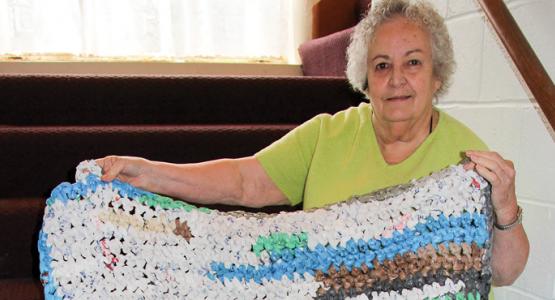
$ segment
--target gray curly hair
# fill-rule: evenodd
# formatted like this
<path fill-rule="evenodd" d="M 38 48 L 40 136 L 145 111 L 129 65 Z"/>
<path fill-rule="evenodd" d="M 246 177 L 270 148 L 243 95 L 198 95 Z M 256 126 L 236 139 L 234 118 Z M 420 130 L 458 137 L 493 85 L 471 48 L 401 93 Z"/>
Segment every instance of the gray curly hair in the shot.
<path fill-rule="evenodd" d="M 441 83 L 440 88 L 436 91 L 435 96 L 440 96 L 444 94 L 450 85 L 450 80 L 455 68 L 455 63 L 452 43 L 446 26 L 443 19 L 436 11 L 430 3 L 422 1 L 400 0 L 384 0 L 377 3 L 372 3 L 372 7 L 366 17 L 358 23 L 353 32 L 349 46 L 347 50 L 347 63 L 346 74 L 349 81 L 353 88 L 363 93 L 368 97 L 367 84 L 368 61 L 367 63 L 368 47 L 373 38 L 376 30 L 381 24 L 397 16 L 403 16 L 423 26 L 431 34 L 433 69 L 433 74 Z"/>

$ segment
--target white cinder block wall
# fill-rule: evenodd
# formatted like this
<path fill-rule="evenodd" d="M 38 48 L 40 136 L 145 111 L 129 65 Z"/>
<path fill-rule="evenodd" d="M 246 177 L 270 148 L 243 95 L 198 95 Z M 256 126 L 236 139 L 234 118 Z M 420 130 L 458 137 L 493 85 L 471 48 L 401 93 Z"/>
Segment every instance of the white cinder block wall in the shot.
<path fill-rule="evenodd" d="M 524 210 L 524 223 L 531 245 L 531 252 L 527 266 L 523 274 L 512 286 L 494 289 L 496 300 L 509 299 L 555 299 L 555 143 L 535 108 L 534 100 L 528 95 L 527 88 L 521 83 L 510 59 L 505 55 L 502 45 L 497 42 L 495 32 L 491 29 L 477 3 L 472 0 L 432 0 L 445 17 L 454 43 L 457 62 L 457 70 L 449 94 L 439 100 L 438 106 L 465 123 L 481 136 L 491 149 L 498 152 L 515 163 L 517 174 L 517 194 L 520 204 Z M 551 77 L 555 79 L 555 56 L 552 51 L 555 47 L 555 0 L 504 0 Z"/>

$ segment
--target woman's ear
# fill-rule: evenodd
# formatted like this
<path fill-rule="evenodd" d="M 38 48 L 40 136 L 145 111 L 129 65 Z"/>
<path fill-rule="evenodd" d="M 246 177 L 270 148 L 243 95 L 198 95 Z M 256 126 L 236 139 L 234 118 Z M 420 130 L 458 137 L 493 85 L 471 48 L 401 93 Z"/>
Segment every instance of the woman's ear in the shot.
<path fill-rule="evenodd" d="M 363 87 L 362 92 L 368 100 L 369 98 L 369 90 L 368 81 L 366 78 L 366 82 L 365 80 Z"/>
<path fill-rule="evenodd" d="M 442 82 L 438 79 L 434 79 L 433 85 L 434 91 L 433 95 L 434 93 L 435 95 L 440 88 L 441 88 L 442 84 Z"/>

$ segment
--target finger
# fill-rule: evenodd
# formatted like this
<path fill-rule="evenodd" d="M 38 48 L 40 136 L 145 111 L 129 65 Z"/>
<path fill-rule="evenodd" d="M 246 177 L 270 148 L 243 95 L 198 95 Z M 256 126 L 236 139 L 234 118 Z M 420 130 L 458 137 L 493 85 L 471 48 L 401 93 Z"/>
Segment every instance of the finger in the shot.
<path fill-rule="evenodd" d="M 500 155 L 496 152 L 488 151 L 468 151 L 467 156 L 471 158 L 471 161 L 473 156 L 474 157 L 482 158 L 496 163 L 500 166 L 498 167 L 505 169 L 510 167 L 507 163 L 507 161 Z"/>
<path fill-rule="evenodd" d="M 496 152 L 486 151 L 467 151 L 467 155 L 470 156 L 480 157 L 494 161 L 498 164 L 499 168 L 502 169 L 509 179 L 514 180 L 516 173 L 514 167 L 514 163 L 509 160 L 505 160 L 500 154 Z"/>
<path fill-rule="evenodd" d="M 96 164 L 101 168 L 101 173 L 104 174 L 105 174 L 108 169 L 110 168 L 111 162 L 112 160 L 110 156 L 108 156 L 98 159 L 95 160 Z"/>
<path fill-rule="evenodd" d="M 115 161 L 118 157 L 114 155 L 110 155 L 99 159 L 96 159 L 95 161 L 103 170 L 106 168 L 110 168 L 110 167 Z"/>
<path fill-rule="evenodd" d="M 476 157 L 491 161 L 491 164 L 496 163 L 499 169 L 500 168 L 506 170 L 511 168 L 511 165 L 508 164 L 509 161 L 505 160 L 499 153 L 490 151 L 469 151 L 467 154 L 471 157 Z"/>
<path fill-rule="evenodd" d="M 466 154 L 469 155 L 479 156 L 488 158 L 494 160 L 503 160 L 503 157 L 498 153 L 494 151 L 487 151 L 469 150 L 471 151 L 466 151 Z"/>
<path fill-rule="evenodd" d="M 120 174 L 124 167 L 124 162 L 123 160 L 116 157 L 111 157 L 106 160 L 106 161 L 103 168 L 103 172 L 104 174 L 100 177 L 104 181 L 111 181 L 113 180 Z"/>
<path fill-rule="evenodd" d="M 102 168 L 100 169 L 104 169 L 104 165 L 106 164 L 106 158 L 108 157 L 103 157 L 105 158 L 95 159 L 96 164 Z"/>
<path fill-rule="evenodd" d="M 470 155 L 471 160 L 476 164 L 475 168 L 478 173 L 483 177 L 487 179 L 493 186 L 497 186 L 502 180 L 502 175 L 500 171 L 501 169 L 496 162 L 479 156 Z"/>
<path fill-rule="evenodd" d="M 477 164 L 487 168 L 498 175 L 500 175 L 504 171 L 502 167 L 500 166 L 500 162 L 491 156 L 486 156 L 475 154 L 470 154 L 469 157 L 471 161 Z"/>
<path fill-rule="evenodd" d="M 470 161 L 470 162 L 464 164 L 463 167 L 465 171 L 468 171 L 474 169 L 476 165 L 474 162 Z"/>
<path fill-rule="evenodd" d="M 502 166 L 509 177 L 513 182 L 516 176 L 516 172 L 514 167 L 514 163 L 510 160 L 504 160 L 504 164 L 502 164 Z"/>
<path fill-rule="evenodd" d="M 493 172 L 487 168 L 481 165 L 477 164 L 476 167 L 475 166 L 477 172 L 488 181 L 490 182 L 492 186 L 495 186 L 500 180 L 498 176 Z"/>
<path fill-rule="evenodd" d="M 496 155 L 481 156 L 479 155 L 472 155 L 469 157 L 475 157 L 472 160 L 479 164 L 481 164 L 488 169 L 496 174 L 499 180 L 503 183 L 509 185 L 514 185 L 515 178 L 516 176 L 516 172 L 514 168 L 514 164 L 510 161 L 502 159 L 500 156 Z"/>

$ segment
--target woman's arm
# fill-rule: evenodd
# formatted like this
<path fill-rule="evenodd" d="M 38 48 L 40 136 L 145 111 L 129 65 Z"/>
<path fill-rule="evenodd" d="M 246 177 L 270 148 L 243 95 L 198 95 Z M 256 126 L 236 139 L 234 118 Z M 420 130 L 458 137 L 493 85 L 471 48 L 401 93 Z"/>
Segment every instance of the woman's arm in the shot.
<path fill-rule="evenodd" d="M 496 218 L 495 222 L 502 225 L 511 224 L 517 218 L 518 208 L 515 190 L 515 172 L 513 162 L 503 159 L 498 153 L 485 151 L 469 151 L 465 154 L 471 159 L 472 163 L 466 166 L 469 169 L 474 168 L 477 172 L 491 183 L 492 187 L 492 200 Z M 527 261 L 529 253 L 529 242 L 521 223 L 509 229 L 503 230 L 494 227 L 493 240 L 492 266 L 493 272 L 493 284 L 497 286 L 509 285 L 513 283 L 523 271 Z"/>
<path fill-rule="evenodd" d="M 257 207 L 289 204 L 288 200 L 266 173 L 254 156 L 237 159 L 223 159 L 191 164 L 175 164 L 163 162 L 152 161 L 137 157 L 113 156 L 106 157 L 96 160 L 103 170 L 102 180 L 109 181 L 116 179 L 129 183 L 134 186 L 153 192 L 201 204 L 221 204 Z"/>

